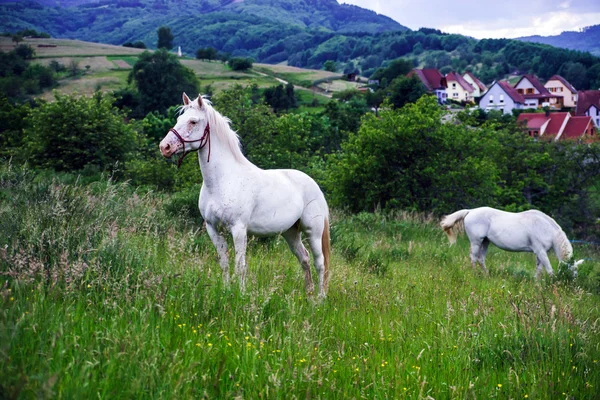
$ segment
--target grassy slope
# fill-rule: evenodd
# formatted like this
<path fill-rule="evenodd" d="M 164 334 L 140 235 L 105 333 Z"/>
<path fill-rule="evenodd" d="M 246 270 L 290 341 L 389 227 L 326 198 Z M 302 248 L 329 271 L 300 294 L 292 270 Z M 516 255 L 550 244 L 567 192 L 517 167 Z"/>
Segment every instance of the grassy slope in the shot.
<path fill-rule="evenodd" d="M 34 61 L 46 65 L 53 61 L 58 61 L 61 65 L 69 66 L 74 60 L 80 69 L 85 71 L 84 75 L 78 78 L 69 78 L 61 80 L 57 91 L 70 94 L 90 95 L 99 88 L 104 91 L 110 91 L 121 88 L 127 85 L 128 70 L 135 64 L 137 57 L 144 50 L 74 40 L 56 39 L 26 39 L 23 43 L 32 46 L 36 52 Z M 203 88 L 210 84 L 216 92 L 225 89 L 237 84 L 247 85 L 255 83 L 262 88 L 272 86 L 279 83 L 276 78 L 286 78 L 292 81 L 308 80 L 311 82 L 315 80 L 339 75 L 323 71 L 264 64 L 257 64 L 257 69 L 263 73 L 253 71 L 245 72 L 232 71 L 227 65 L 220 62 L 212 62 L 183 58 L 181 63 L 194 71 L 199 78 Z M 0 37 L 0 51 L 10 51 L 16 46 L 10 38 Z M 48 90 L 39 97 L 49 100 L 53 99 L 52 92 Z M 37 47 L 41 45 L 53 44 L 57 47 Z M 316 94 L 323 102 L 326 97 Z"/>
<path fill-rule="evenodd" d="M 84 398 L 176 397 L 315 398 L 565 398 L 593 398 L 600 386 L 600 325 L 600 298 L 597 293 L 546 279 L 540 282 L 533 281 L 534 258 L 529 254 L 507 253 L 491 247 L 488 258 L 489 278 L 471 270 L 467 260 L 468 244 L 464 237 L 452 248 L 433 219 L 401 214 L 391 217 L 369 214 L 351 216 L 332 214 L 332 275 L 328 299 L 320 303 L 304 293 L 302 271 L 282 239 L 249 241 L 247 293 L 223 287 L 215 252 L 204 229 L 178 213 L 169 196 L 137 192 L 133 188 L 104 181 L 87 186 L 40 179 L 14 166 L 9 173 L 4 165 L 1 171 L 3 205 L 0 211 L 0 265 L 2 289 L 0 293 L 0 392 L 10 396 Z M 591 259 L 579 277 L 598 265 L 598 252 L 578 247 L 575 255 Z"/>

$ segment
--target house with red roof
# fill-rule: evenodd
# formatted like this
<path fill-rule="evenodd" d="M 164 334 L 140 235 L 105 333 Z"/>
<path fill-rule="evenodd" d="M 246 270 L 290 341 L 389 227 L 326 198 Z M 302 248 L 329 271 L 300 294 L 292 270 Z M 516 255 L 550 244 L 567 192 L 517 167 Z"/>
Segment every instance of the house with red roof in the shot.
<path fill-rule="evenodd" d="M 589 90 L 585 91 L 578 91 L 578 98 L 575 115 L 578 116 L 587 116 L 591 117 L 596 127 L 596 128 L 600 127 L 600 90 Z"/>
<path fill-rule="evenodd" d="M 474 75 L 470 72 L 466 72 L 463 76 L 464 79 L 474 88 L 473 97 L 479 97 L 484 94 L 487 90 L 487 87 Z"/>
<path fill-rule="evenodd" d="M 590 143 L 598 140 L 598 131 L 592 120 L 592 118 L 588 116 L 571 116 L 561 136 L 557 137 L 557 140 L 573 140 Z"/>
<path fill-rule="evenodd" d="M 407 76 L 411 76 L 416 75 L 421 81 L 428 91 L 435 94 L 438 100 L 438 104 L 445 104 L 447 97 L 447 85 L 446 78 L 440 73 L 438 69 L 434 68 L 426 69 L 416 69 L 416 68 L 407 74 Z"/>
<path fill-rule="evenodd" d="M 514 86 L 518 93 L 524 97 L 525 101 L 525 108 L 539 108 L 547 106 L 550 107 L 551 101 L 555 103 L 562 99 L 562 97 L 550 93 L 541 83 L 535 75 L 529 74 L 524 74 Z"/>
<path fill-rule="evenodd" d="M 517 123 L 522 124 L 524 129 L 531 137 L 548 139 L 553 141 L 564 140 L 576 140 L 589 143 L 589 142 L 597 140 L 597 131 L 592 122 L 590 116 L 581 116 L 583 117 L 573 116 L 567 112 L 547 112 L 545 113 L 521 113 L 517 119 Z"/>
<path fill-rule="evenodd" d="M 577 91 L 566 79 L 559 75 L 553 75 L 543 86 L 552 94 L 562 97 L 562 99 L 550 99 L 550 106 L 554 108 L 570 107 L 571 108 L 575 107 L 577 103 Z"/>
<path fill-rule="evenodd" d="M 509 82 L 505 81 L 498 81 L 493 83 L 487 91 L 483 94 L 479 100 L 479 108 L 480 108 L 486 111 L 494 110 L 498 110 L 504 113 L 511 113 L 513 109 L 521 109 L 525 108 L 525 99 L 522 94 L 518 93 L 516 89 L 511 86 Z"/>
<path fill-rule="evenodd" d="M 464 79 L 461 75 L 456 72 L 452 71 L 445 76 L 447 84 L 447 90 L 448 98 L 456 101 L 465 102 L 473 102 L 475 90 L 471 84 Z"/>

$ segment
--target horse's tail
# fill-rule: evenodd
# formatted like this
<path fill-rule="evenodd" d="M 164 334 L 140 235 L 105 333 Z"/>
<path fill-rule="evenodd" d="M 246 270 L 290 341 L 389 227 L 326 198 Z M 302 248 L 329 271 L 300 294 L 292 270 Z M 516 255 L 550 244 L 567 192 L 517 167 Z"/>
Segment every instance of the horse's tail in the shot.
<path fill-rule="evenodd" d="M 326 293 L 327 291 L 329 279 L 329 273 L 330 251 L 330 228 L 327 216 L 324 220 L 324 228 L 322 236 L 322 250 L 324 258 L 324 287 Z"/>
<path fill-rule="evenodd" d="M 566 262 L 570 260 L 573 254 L 573 248 L 564 231 L 559 230 L 554 238 L 554 250 L 559 260 Z"/>
<path fill-rule="evenodd" d="M 461 230 L 462 222 L 467 215 L 471 210 L 467 209 L 464 209 L 443 217 L 440 223 L 440 225 L 444 230 L 447 235 L 451 245 L 456 242 L 457 233 Z"/>

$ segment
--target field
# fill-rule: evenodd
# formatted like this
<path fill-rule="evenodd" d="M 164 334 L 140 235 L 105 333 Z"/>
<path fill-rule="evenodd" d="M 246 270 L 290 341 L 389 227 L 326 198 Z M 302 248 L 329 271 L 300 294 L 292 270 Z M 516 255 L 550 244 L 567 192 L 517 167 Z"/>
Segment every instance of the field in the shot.
<path fill-rule="evenodd" d="M 600 385 L 600 301 L 597 276 L 599 253 L 595 247 L 576 245 L 575 256 L 587 259 L 575 281 L 547 278 L 534 281 L 534 256 L 491 249 L 488 256 L 489 277 L 471 269 L 467 259 L 468 244 L 464 236 L 452 248 L 433 217 L 408 213 L 348 215 L 332 211 L 332 275 L 328 298 L 321 302 L 304 292 L 302 270 L 281 238 L 250 240 L 247 291 L 223 286 L 215 251 L 200 221 L 182 213 L 177 196 L 145 191 L 106 179 L 89 183 L 73 176 L 37 174 L 25 168 L 3 164 L 0 170 L 0 393 L 6 398 L 141 398 L 415 398 L 596 399 Z"/>
<path fill-rule="evenodd" d="M 127 86 L 127 74 L 137 60 L 137 56 L 145 50 L 75 40 L 59 39 L 26 39 L 21 43 L 29 45 L 35 50 L 34 62 L 48 66 L 53 60 L 68 67 L 74 63 L 84 73 L 75 78 L 66 78 L 61 80 L 56 90 L 68 94 L 91 95 L 95 90 L 112 91 Z M 281 79 L 297 84 L 301 83 L 310 87 L 313 81 L 331 77 L 338 77 L 340 75 L 325 71 L 304 69 L 279 65 L 255 64 L 255 68 L 247 72 L 232 71 L 225 63 L 214 61 L 205 61 L 183 57 L 181 63 L 195 72 L 199 79 L 203 90 L 209 85 L 217 92 L 239 84 L 246 85 L 257 84 L 261 89 L 279 84 Z M 9 37 L 0 37 L 0 50 L 5 52 L 14 49 L 15 44 Z M 53 100 L 52 91 L 47 91 L 38 97 L 48 100 Z M 326 101 L 326 96 L 315 93 L 321 102 Z M 337 85 L 329 91 L 336 91 Z"/>

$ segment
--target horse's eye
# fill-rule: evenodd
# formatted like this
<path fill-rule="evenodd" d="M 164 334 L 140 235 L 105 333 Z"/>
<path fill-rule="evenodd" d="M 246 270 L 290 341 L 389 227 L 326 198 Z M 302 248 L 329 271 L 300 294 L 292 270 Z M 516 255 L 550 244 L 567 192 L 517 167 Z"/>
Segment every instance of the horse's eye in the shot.
<path fill-rule="evenodd" d="M 197 122 L 198 121 L 191 120 L 190 123 L 192 124 L 196 124 Z"/>

